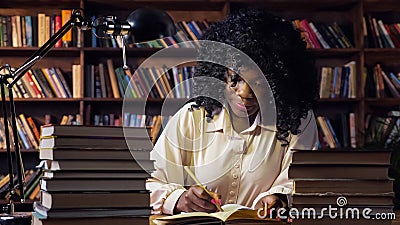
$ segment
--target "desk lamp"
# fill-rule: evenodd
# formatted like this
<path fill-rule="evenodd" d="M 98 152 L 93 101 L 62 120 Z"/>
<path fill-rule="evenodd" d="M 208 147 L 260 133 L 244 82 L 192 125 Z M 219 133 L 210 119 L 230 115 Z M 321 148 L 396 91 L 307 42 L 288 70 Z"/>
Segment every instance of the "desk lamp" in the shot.
<path fill-rule="evenodd" d="M 6 214 L 0 214 L 0 225 L 17 224 L 30 224 L 31 218 L 25 213 L 18 214 L 14 212 L 14 203 L 19 202 L 24 203 L 24 169 L 19 144 L 16 122 L 16 114 L 12 88 L 25 74 L 31 68 L 50 51 L 53 47 L 68 31 L 74 27 L 84 30 L 96 30 L 95 35 L 100 38 L 114 38 L 121 35 L 123 42 L 123 62 L 124 68 L 127 68 L 126 63 L 126 46 L 128 38 L 132 38 L 134 42 L 143 42 L 174 35 L 176 31 L 172 18 L 165 12 L 161 10 L 152 8 L 139 8 L 131 13 L 128 17 L 126 21 L 119 21 L 115 16 L 101 17 L 90 23 L 84 20 L 81 10 L 73 10 L 70 20 L 59 30 L 42 46 L 28 59 L 19 68 L 14 69 L 8 64 L 0 67 L 0 70 L 7 71 L 7 74 L 0 74 L 0 81 L 2 109 L 5 124 L 4 129 L 6 144 L 9 181 L 9 191 L 10 195 L 7 205 L 3 210 Z M 7 103 L 5 92 L 6 87 L 9 93 L 9 102 Z M 10 122 L 13 139 L 13 143 L 11 143 L 10 131 L 8 125 Z M 14 172 L 16 172 L 17 182 L 14 182 Z M 14 158 L 11 149 L 13 148 L 15 152 Z M 10 119 L 8 114 L 10 112 Z"/>

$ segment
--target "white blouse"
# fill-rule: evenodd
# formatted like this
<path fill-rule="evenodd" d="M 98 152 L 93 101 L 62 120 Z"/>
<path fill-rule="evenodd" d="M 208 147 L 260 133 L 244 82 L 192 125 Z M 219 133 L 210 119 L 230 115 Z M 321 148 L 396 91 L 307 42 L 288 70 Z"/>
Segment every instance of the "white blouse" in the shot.
<path fill-rule="evenodd" d="M 151 159 L 155 160 L 155 171 L 147 183 L 147 189 L 151 191 L 151 205 L 155 214 L 173 214 L 173 210 L 177 201 L 187 186 L 196 184 L 184 170 L 182 166 L 189 166 L 196 176 L 208 189 L 221 195 L 222 204 L 233 203 L 255 208 L 261 207 L 261 198 L 274 193 L 291 194 L 292 190 L 292 183 L 288 178 L 288 168 L 292 158 L 292 153 L 289 149 L 317 149 L 317 128 L 312 110 L 303 121 L 300 127 L 301 134 L 288 136 L 289 145 L 282 147 L 281 142 L 277 140 L 276 131 L 260 124 L 259 114 L 251 127 L 239 133 L 233 129 L 228 112 L 224 109 L 209 122 L 206 119 L 206 111 L 202 108 L 189 112 L 190 102 L 177 112 L 171 119 L 156 143 L 151 154 Z M 291 202 L 289 197 L 289 206 Z"/>

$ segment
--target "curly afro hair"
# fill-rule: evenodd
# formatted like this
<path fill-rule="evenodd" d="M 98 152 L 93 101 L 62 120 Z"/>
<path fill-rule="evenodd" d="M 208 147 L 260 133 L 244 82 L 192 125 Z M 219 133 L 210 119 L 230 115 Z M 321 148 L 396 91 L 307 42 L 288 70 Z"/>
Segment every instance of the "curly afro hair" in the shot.
<path fill-rule="evenodd" d="M 248 55 L 259 67 L 269 83 L 275 100 L 277 115 L 276 127 L 278 140 L 284 145 L 288 144 L 287 138 L 290 132 L 295 135 L 300 133 L 299 128 L 302 118 L 306 118 L 309 110 L 314 108 L 319 97 L 316 70 L 314 64 L 314 60 L 306 50 L 306 42 L 301 39 L 300 31 L 295 30 L 291 22 L 270 14 L 261 9 L 251 8 L 244 8 L 230 15 L 225 19 L 212 25 L 204 33 L 201 39 L 224 43 L 233 46 Z M 196 98 L 192 99 L 195 103 L 194 108 L 204 107 L 207 113 L 207 117 L 212 118 L 222 108 L 222 104 L 214 99 L 204 96 L 205 88 L 203 83 L 195 82 L 193 87 Z M 225 82 L 225 76 L 227 68 L 210 62 L 200 61 L 194 77 L 202 76 L 213 77 Z M 209 56 L 234 58 L 230 52 L 221 52 L 213 48 L 208 48 L 200 50 L 200 55 L 204 54 Z M 236 62 L 236 69 L 245 62 Z M 224 90 L 220 90 L 221 95 Z"/>

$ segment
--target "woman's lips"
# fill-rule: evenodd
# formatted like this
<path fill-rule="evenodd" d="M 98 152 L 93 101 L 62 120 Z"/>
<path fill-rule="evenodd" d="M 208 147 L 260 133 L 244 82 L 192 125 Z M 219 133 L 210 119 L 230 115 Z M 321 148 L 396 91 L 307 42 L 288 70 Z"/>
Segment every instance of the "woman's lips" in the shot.
<path fill-rule="evenodd" d="M 253 107 L 255 106 L 253 105 L 243 105 L 245 104 L 238 102 L 240 103 L 235 103 L 236 107 L 240 110 L 245 111 L 247 111 Z"/>
<path fill-rule="evenodd" d="M 235 104 L 238 109 L 242 111 L 247 111 L 247 110 L 246 106 L 242 103 L 237 103 Z"/>

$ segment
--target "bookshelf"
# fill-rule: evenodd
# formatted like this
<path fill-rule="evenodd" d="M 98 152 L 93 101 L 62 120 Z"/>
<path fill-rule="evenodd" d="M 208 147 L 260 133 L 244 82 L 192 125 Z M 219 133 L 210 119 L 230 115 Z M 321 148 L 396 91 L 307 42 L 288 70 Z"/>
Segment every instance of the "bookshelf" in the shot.
<path fill-rule="evenodd" d="M 400 3 L 395 0 L 327 0 L 322 3 L 318 0 L 249 0 L 173 0 L 169 1 L 163 0 L 152 1 L 148 0 L 129 1 L 125 0 L 108 1 L 104 0 L 43 0 L 39 2 L 26 0 L 0 1 L 0 15 L 8 16 L 17 15 L 30 15 L 35 19 L 38 13 L 46 13 L 46 15 L 59 15 L 62 9 L 84 8 L 85 18 L 90 18 L 91 15 L 104 16 L 112 14 L 123 20 L 135 9 L 145 6 L 150 6 L 166 10 L 176 21 L 202 20 L 206 19 L 211 22 L 221 20 L 230 12 L 242 7 L 251 5 L 263 7 L 275 14 L 282 16 L 288 19 L 307 19 L 311 21 L 329 24 L 336 22 L 344 28 L 354 47 L 348 48 L 309 49 L 315 56 L 318 71 L 323 66 L 341 66 L 351 61 L 356 62 L 355 73 L 355 82 L 356 92 L 354 98 L 328 98 L 320 100 L 315 114 L 334 118 L 339 114 L 353 112 L 355 116 L 357 147 L 364 147 L 365 118 L 367 114 L 385 115 L 392 110 L 399 110 L 400 98 L 382 98 L 366 97 L 363 86 L 364 66 L 370 67 L 380 62 L 387 68 L 394 72 L 400 72 L 400 48 L 366 48 L 364 42 L 362 21 L 365 14 L 370 14 L 388 23 L 400 22 Z M 34 68 L 59 67 L 69 79 L 69 86 L 72 87 L 71 77 L 72 65 L 81 65 L 80 76 L 82 80 L 81 98 L 20 98 L 15 100 L 17 115 L 23 113 L 34 118 L 38 126 L 45 123 L 44 114 L 51 114 L 54 122 L 58 124 L 63 114 L 80 115 L 83 124 L 87 124 L 89 108 L 92 114 L 122 114 L 123 98 L 98 98 L 84 97 L 85 89 L 84 79 L 87 75 L 85 65 L 104 63 L 111 58 L 115 66 L 122 66 L 122 51 L 118 48 L 93 47 L 90 43 L 90 32 L 82 32 L 79 36 L 74 38 L 81 40 L 81 47 L 53 48 L 48 55 L 36 64 Z M 36 47 L 0 47 L 0 65 L 7 63 L 13 66 L 19 66 L 39 48 Z M 128 48 L 127 53 L 128 65 L 137 66 L 147 58 L 160 49 L 153 48 Z M 147 99 L 146 113 L 153 115 L 159 114 L 163 101 L 162 99 Z M 26 150 L 22 154 L 32 158 L 38 157 L 34 150 Z M 177 105 L 183 105 L 187 99 L 174 99 Z M 143 99 L 133 99 L 132 104 L 146 101 Z M 189 49 L 175 49 L 183 54 Z M 174 110 L 170 110 L 167 114 L 173 114 Z M 5 155 L 4 150 L 0 153 Z"/>

